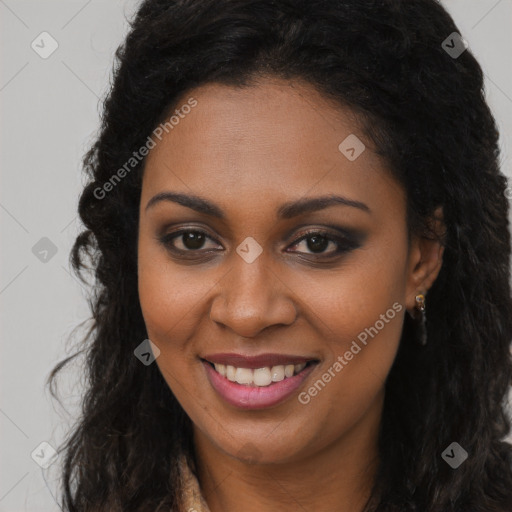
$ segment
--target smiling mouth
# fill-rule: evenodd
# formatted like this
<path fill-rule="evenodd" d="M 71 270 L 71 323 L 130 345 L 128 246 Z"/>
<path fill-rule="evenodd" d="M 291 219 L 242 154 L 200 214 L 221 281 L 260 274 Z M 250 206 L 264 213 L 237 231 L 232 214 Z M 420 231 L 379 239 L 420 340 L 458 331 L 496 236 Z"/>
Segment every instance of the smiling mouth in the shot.
<path fill-rule="evenodd" d="M 215 371 L 223 377 L 232 382 L 251 387 L 267 387 L 273 384 L 293 377 L 300 374 L 307 368 L 319 362 L 318 360 L 312 360 L 296 364 L 291 364 L 270 366 L 252 369 L 250 368 L 238 367 L 217 363 L 213 363 L 205 359 L 201 359 L 206 363 L 210 365 Z"/>

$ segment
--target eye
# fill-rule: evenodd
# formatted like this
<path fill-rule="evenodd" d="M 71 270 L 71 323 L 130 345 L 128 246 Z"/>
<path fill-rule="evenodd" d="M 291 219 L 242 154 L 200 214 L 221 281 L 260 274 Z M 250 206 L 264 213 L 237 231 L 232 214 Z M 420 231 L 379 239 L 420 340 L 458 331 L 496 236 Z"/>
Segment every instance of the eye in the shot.
<path fill-rule="evenodd" d="M 299 251 L 307 254 L 325 256 L 334 256 L 344 252 L 347 252 L 359 246 L 359 244 L 349 236 L 345 237 L 332 234 L 326 231 L 316 230 L 307 233 L 300 237 L 291 247 L 299 247 L 301 246 L 306 250 L 311 252 Z M 325 251 L 330 247 L 331 251 Z"/>
<path fill-rule="evenodd" d="M 206 232 L 199 230 L 182 229 L 172 233 L 165 235 L 160 239 L 163 244 L 172 251 L 180 253 L 189 252 L 195 252 L 203 248 L 207 240 L 211 240 L 214 241 Z"/>

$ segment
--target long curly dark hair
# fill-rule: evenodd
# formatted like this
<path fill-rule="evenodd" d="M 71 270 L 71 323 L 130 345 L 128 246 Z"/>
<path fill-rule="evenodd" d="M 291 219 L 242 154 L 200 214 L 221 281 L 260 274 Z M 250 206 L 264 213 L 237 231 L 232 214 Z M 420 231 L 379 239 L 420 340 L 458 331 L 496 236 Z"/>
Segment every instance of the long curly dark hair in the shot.
<path fill-rule="evenodd" d="M 373 492 L 365 511 L 436 512 L 512 511 L 512 447 L 503 440 L 511 428 L 505 402 L 512 379 L 512 302 L 510 284 L 510 239 L 505 178 L 499 168 L 498 129 L 485 99 L 482 70 L 469 49 L 454 57 L 442 45 L 448 36 L 460 32 L 445 9 L 436 0 L 144 0 L 132 20 L 129 34 L 116 53 L 112 86 L 104 102 L 101 129 L 83 164 L 89 180 L 79 199 L 79 215 L 86 228 L 77 237 L 70 258 L 75 271 L 84 281 L 86 272 L 94 276 L 91 296 L 92 324 L 77 352 L 58 364 L 47 379 L 54 397 L 56 374 L 79 354 L 86 356 L 87 384 L 80 418 L 63 444 L 62 507 L 68 511 L 180 511 L 180 486 L 177 462 L 180 453 L 192 458 L 192 424 L 170 390 L 156 364 L 146 367 L 134 356 L 134 350 L 147 336 L 137 290 L 137 233 L 143 159 L 101 200 L 97 193 L 146 141 L 148 137 L 191 88 L 211 81 L 242 88 L 262 74 L 306 81 L 327 97 L 357 113 L 368 135 L 407 192 L 409 232 L 427 234 L 429 216 L 442 205 L 446 231 L 443 267 L 428 296 L 427 334 L 429 342 L 425 347 L 409 342 L 415 326 L 407 316 L 398 353 L 388 377 L 379 441 L 380 464 Z M 470 454 L 467 460 L 455 471 L 440 457 L 444 449 L 456 440 Z"/>

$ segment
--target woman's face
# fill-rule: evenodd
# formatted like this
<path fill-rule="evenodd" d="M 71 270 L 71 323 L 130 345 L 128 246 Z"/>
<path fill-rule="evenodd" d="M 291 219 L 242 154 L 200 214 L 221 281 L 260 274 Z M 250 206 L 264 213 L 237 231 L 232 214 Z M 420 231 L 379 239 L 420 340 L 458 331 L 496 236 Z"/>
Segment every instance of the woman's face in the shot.
<path fill-rule="evenodd" d="M 169 386 L 194 424 L 195 434 L 213 448 L 241 459 L 251 456 L 267 462 L 285 462 L 312 455 L 355 432 L 376 432 L 382 406 L 384 383 L 398 348 L 405 309 L 412 310 L 419 283 L 419 251 L 408 249 L 405 194 L 365 140 L 366 150 L 359 143 L 364 138 L 349 111 L 330 105 L 309 85 L 274 79 L 241 89 L 213 83 L 192 90 L 178 106 L 172 126 L 158 132 L 160 137 L 147 158 L 141 196 L 138 256 L 140 301 L 149 338 L 161 350 L 156 362 Z M 329 196 L 337 200 L 317 200 Z"/>

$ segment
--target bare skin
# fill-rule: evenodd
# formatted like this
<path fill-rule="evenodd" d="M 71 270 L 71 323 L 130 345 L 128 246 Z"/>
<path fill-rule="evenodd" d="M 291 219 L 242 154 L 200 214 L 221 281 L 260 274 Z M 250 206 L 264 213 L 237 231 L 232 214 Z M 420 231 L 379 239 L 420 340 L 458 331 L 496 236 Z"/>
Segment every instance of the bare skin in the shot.
<path fill-rule="evenodd" d="M 156 361 L 170 388 L 192 420 L 200 484 L 211 512 L 260 512 L 264 510 L 342 512 L 361 512 L 369 495 L 378 458 L 377 439 L 384 396 L 384 384 L 398 348 L 405 312 L 414 310 L 416 294 L 429 291 L 442 265 L 441 244 L 416 236 L 407 243 L 405 193 L 364 137 L 349 110 L 331 105 L 309 84 L 264 78 L 256 85 L 239 89 L 212 83 L 187 92 L 199 102 L 152 150 L 147 159 L 140 206 L 139 251 L 139 295 L 148 335 L 162 352 Z M 271 353 L 300 354 L 319 361 L 295 394 L 277 405 L 259 410 L 244 410 L 227 403 L 210 384 L 201 357 L 214 352 Z M 278 218 L 277 210 L 284 203 L 333 194 L 365 204 L 368 210 L 340 203 L 285 219 Z M 165 191 L 201 196 L 218 206 L 226 217 L 220 219 L 165 199 L 145 207 L 155 195 Z M 337 372 L 332 369 L 338 357 L 343 357 L 361 332 L 374 325 L 395 304 L 395 312 L 373 338 Z M 356 234 L 348 244 L 346 239 L 337 255 L 336 237 L 318 251 L 300 236 L 309 231 L 327 231 L 326 237 L 341 235 L 333 227 Z M 367 147 L 355 161 L 348 160 L 337 147 L 349 134 L 356 134 Z M 181 235 L 164 244 L 159 238 L 183 228 L 205 232 L 204 245 L 199 248 Z M 244 260 L 235 249 L 248 237 L 255 239 L 263 251 L 251 264 Z M 331 379 L 314 397 L 307 390 L 330 369 Z M 181 256 L 171 251 L 170 246 L 189 252 Z"/>

